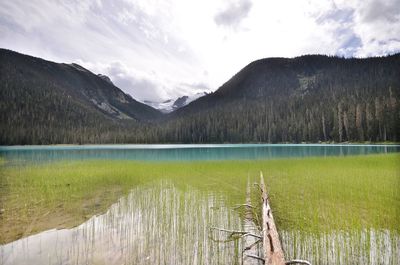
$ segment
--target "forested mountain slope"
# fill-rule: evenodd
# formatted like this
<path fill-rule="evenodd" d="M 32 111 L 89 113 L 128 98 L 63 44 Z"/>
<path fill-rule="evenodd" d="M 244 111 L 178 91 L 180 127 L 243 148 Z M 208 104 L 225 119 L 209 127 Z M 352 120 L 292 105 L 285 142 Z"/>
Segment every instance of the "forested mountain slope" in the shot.
<path fill-rule="evenodd" d="M 400 54 L 383 57 L 360 59 L 348 59 L 316 55 L 303 56 L 291 59 L 285 58 L 271 58 L 259 60 L 249 64 L 213 93 L 206 95 L 167 115 L 133 99 L 114 86 L 108 77 L 94 74 L 76 64 L 58 64 L 7 50 L 0 49 L 0 144 L 49 144 L 72 143 L 173 143 L 276 142 L 361 141 L 400 141 Z"/>
<path fill-rule="evenodd" d="M 171 138 L 186 142 L 268 142 L 367 141 L 400 141 L 400 110 L 399 106 L 400 84 L 400 53 L 392 56 L 361 59 L 348 59 L 316 55 L 303 56 L 292 59 L 282 58 L 267 58 L 250 63 L 216 91 L 197 100 L 171 114 L 170 121 L 163 129 L 169 131 L 160 134 L 176 134 Z"/>
<path fill-rule="evenodd" d="M 85 142 L 113 141 L 117 132 L 138 122 L 146 122 L 160 117 L 162 113 L 133 99 L 118 88 L 114 86 L 108 77 L 94 74 L 86 69 L 76 64 L 60 64 L 6 50 L 0 48 L 0 144 L 27 144 Z"/>

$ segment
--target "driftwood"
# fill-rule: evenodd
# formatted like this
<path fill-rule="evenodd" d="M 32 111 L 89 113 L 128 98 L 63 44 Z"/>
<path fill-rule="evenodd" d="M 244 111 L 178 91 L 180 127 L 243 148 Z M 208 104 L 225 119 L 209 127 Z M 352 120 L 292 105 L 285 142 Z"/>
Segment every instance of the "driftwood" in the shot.
<path fill-rule="evenodd" d="M 279 239 L 279 235 L 275 224 L 262 172 L 260 172 L 260 183 L 255 183 L 261 192 L 261 203 L 262 220 L 259 220 L 257 212 L 257 207 L 254 207 L 251 203 L 250 195 L 251 191 L 249 181 L 248 182 L 246 193 L 246 203 L 237 205 L 234 209 L 244 208 L 244 231 L 224 229 L 225 228 L 210 227 L 210 230 L 216 230 L 222 232 L 229 233 L 228 240 L 213 240 L 217 242 L 229 242 L 235 240 L 242 239 L 244 246 L 242 252 L 242 265 L 285 265 L 300 264 L 311 265 L 311 263 L 305 260 L 296 259 L 285 262 L 283 250 Z M 261 232 L 261 236 L 257 234 Z"/>
<path fill-rule="evenodd" d="M 266 265 L 285 265 L 284 253 L 283 252 L 274 220 L 269 202 L 269 199 L 267 194 L 263 176 L 262 172 L 260 172 L 260 185 L 262 192 L 262 221 L 263 237 L 264 257 Z"/>
<path fill-rule="evenodd" d="M 263 237 L 258 235 L 257 239 L 254 237 L 250 237 L 244 238 L 243 242 L 244 246 L 242 253 L 242 265 L 259 265 L 264 264 L 264 259 L 261 257 L 262 249 L 261 245 Z M 255 208 L 251 204 L 251 189 L 250 180 L 248 179 L 247 187 L 246 192 L 246 203 L 240 206 L 244 206 L 244 224 L 243 226 L 244 230 L 250 234 L 260 233 L 259 229 L 256 225 L 254 216 L 255 212 Z"/>

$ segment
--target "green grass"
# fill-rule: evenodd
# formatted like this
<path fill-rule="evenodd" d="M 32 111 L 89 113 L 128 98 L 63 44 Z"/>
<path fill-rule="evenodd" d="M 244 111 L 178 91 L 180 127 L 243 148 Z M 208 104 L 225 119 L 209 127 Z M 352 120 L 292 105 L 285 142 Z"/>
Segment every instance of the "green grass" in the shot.
<path fill-rule="evenodd" d="M 0 201 L 3 212 L 0 216 L 0 244 L 49 228 L 77 225 L 92 215 L 105 210 L 122 195 L 127 193 L 132 187 L 153 181 L 168 180 L 184 191 L 189 185 L 203 192 L 216 192 L 225 194 L 228 206 L 244 202 L 247 179 L 249 175 L 253 182 L 258 180 L 259 172 L 263 172 L 269 191 L 275 218 L 279 229 L 310 231 L 329 231 L 339 229 L 384 228 L 399 232 L 400 226 L 400 156 L 397 154 L 344 157 L 315 158 L 253 161 L 163 162 L 113 161 L 72 161 L 21 167 L 7 166 L 0 159 Z"/>

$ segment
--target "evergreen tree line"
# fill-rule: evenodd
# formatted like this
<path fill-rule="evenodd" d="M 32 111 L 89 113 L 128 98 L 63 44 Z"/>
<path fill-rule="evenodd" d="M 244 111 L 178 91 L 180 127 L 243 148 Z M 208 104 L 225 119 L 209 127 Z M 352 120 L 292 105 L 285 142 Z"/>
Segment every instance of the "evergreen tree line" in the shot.
<path fill-rule="evenodd" d="M 306 56 L 293 59 L 274 58 L 257 61 L 248 65 L 218 90 L 168 115 L 161 116 L 136 102 L 124 103 L 127 99 L 117 87 L 102 84 L 95 75 L 75 70 L 70 67 L 20 55 L 8 55 L 11 59 L 0 58 L 0 145 L 29 144 L 74 144 L 97 143 L 235 143 L 258 142 L 273 143 L 288 142 L 292 143 L 309 142 L 400 142 L 400 54 L 381 58 L 354 59 L 320 56 Z M 123 118 L 112 115 L 91 102 L 93 96 L 105 102 L 117 102 L 113 106 L 120 106 L 119 111 L 128 115 Z M 68 72 L 68 79 L 64 80 L 64 71 Z"/>
<path fill-rule="evenodd" d="M 235 102 L 222 107 L 209 110 L 172 120 L 161 124 L 135 128 L 135 137 L 125 140 L 133 142 L 158 143 L 162 142 L 181 143 L 223 143 L 264 142 L 271 143 L 288 142 L 292 143 L 307 142 L 363 142 L 367 141 L 374 142 L 392 141 L 397 142 L 400 138 L 400 128 L 399 124 L 400 110 L 398 102 L 394 97 L 357 101 L 351 99 L 342 100 L 330 107 L 323 102 L 319 102 L 312 106 L 295 102 L 287 104 L 287 102 L 267 101 L 263 102 L 257 101 Z"/>

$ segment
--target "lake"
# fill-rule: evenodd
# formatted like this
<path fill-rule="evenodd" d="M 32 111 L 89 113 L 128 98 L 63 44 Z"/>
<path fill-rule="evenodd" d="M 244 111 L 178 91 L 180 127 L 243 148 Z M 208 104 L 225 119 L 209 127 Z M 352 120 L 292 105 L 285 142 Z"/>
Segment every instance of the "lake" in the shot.
<path fill-rule="evenodd" d="M 0 156 L 5 157 L 8 161 L 32 163 L 60 160 L 106 159 L 131 160 L 154 161 L 211 160 L 271 159 L 297 157 L 361 155 L 385 153 L 400 152 L 400 145 L 383 145 L 331 144 L 233 144 L 179 145 L 166 145 L 88 145 L 44 146 L 0 146 Z"/>
<path fill-rule="evenodd" d="M 325 193 L 330 191 L 330 185 L 313 181 L 309 175 L 313 163 L 309 162 L 301 171 L 296 168 L 285 171 L 286 163 L 274 170 L 273 162 L 264 162 L 282 159 L 325 157 L 328 164 L 330 157 L 347 157 L 396 153 L 400 153 L 400 145 L 310 145 L 306 144 L 294 145 L 245 144 L 241 145 L 99 145 L 77 146 L 24 146 L 0 147 L 0 156 L 5 162 L 1 169 L 5 172 L 21 172 L 32 165 L 44 168 L 48 172 L 59 162 L 78 167 L 87 161 L 100 161 L 99 166 L 110 161 L 110 167 L 119 168 L 114 163 L 128 163 L 136 161 L 133 167 L 146 176 L 131 187 L 129 193 L 113 203 L 106 212 L 94 216 L 74 228 L 66 229 L 49 229 L 0 246 L 0 264 L 242 264 L 243 239 L 234 240 L 225 232 L 211 229 L 215 227 L 242 231 L 246 222 L 237 206 L 246 202 L 246 185 L 252 186 L 253 194 L 258 190 L 251 185 L 256 179 L 259 165 L 272 165 L 269 170 L 263 169 L 264 173 L 274 175 L 269 180 L 272 187 L 272 204 L 277 203 L 275 210 L 280 236 L 287 259 L 300 258 L 309 260 L 314 264 L 400 264 L 400 235 L 398 230 L 379 224 L 363 227 L 356 225 L 354 229 L 327 228 L 317 221 L 309 219 L 317 229 L 304 229 L 308 221 L 284 220 L 282 209 L 289 212 L 285 205 L 297 202 L 292 192 L 285 198 L 279 195 L 278 189 L 285 191 L 292 170 L 310 180 L 307 190 L 317 187 L 325 189 L 311 204 L 318 207 L 306 211 L 316 212 L 318 208 Z M 169 174 L 150 169 L 152 164 L 162 170 L 162 165 L 172 164 L 180 177 L 175 177 L 170 167 L 164 166 Z M 374 186 L 368 184 L 365 196 L 380 196 Z M 328 209 L 322 209 L 314 218 L 324 218 L 319 215 L 331 214 Z M 379 172 L 379 166 L 369 162 L 372 172 Z M 355 174 L 360 171 L 355 163 Z M 244 167 L 255 167 L 254 172 Z M 355 198 L 360 197 L 353 188 Z M 229 168 L 234 176 L 229 178 Z M 395 189 L 388 194 L 397 194 Z M 143 169 L 139 166 L 145 161 Z M 82 179 L 87 176 L 82 172 Z M 388 168 L 394 172 L 398 169 Z M 358 204 L 354 207 L 365 207 Z M 110 172 L 118 172 L 113 168 Z M 253 165 L 253 160 L 259 161 Z"/>

